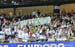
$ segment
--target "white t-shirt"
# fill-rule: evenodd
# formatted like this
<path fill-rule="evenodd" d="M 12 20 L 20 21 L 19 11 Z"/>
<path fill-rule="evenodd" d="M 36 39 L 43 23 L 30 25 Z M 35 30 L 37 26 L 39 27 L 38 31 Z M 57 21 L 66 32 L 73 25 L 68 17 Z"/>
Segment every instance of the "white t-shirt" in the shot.
<path fill-rule="evenodd" d="M 6 28 L 5 31 L 6 36 L 7 35 L 11 35 L 11 28 Z"/>
<path fill-rule="evenodd" d="M 40 35 L 39 31 L 35 31 L 37 32 L 35 33 L 37 40 L 40 36 Z"/>
<path fill-rule="evenodd" d="M 0 31 L 0 39 L 5 39 L 5 33 L 2 31 Z"/>
<path fill-rule="evenodd" d="M 15 25 L 14 27 L 14 31 L 17 31 L 17 27 Z"/>
<path fill-rule="evenodd" d="M 42 33 L 42 29 L 38 32 L 41 33 Z"/>
<path fill-rule="evenodd" d="M 22 37 L 23 42 L 28 42 L 29 36 L 29 34 L 28 33 L 24 33 L 23 32 Z"/>
<path fill-rule="evenodd" d="M 58 35 L 61 35 L 62 34 L 62 30 L 61 28 L 58 32 Z"/>
<path fill-rule="evenodd" d="M 62 29 L 59 29 L 57 33 L 55 33 L 55 36 L 57 34 L 58 35 L 58 39 L 62 34 Z"/>
<path fill-rule="evenodd" d="M 45 35 L 41 35 L 40 34 L 39 39 L 46 39 L 46 36 Z"/>
<path fill-rule="evenodd" d="M 33 10 L 32 15 L 36 15 L 36 12 L 34 11 Z"/>
<path fill-rule="evenodd" d="M 16 31 L 11 31 L 11 35 L 14 35 Z"/>
<path fill-rule="evenodd" d="M 53 38 L 48 38 L 48 41 L 55 41 L 55 39 Z"/>
<path fill-rule="evenodd" d="M 17 33 L 18 33 L 17 36 L 18 38 L 22 38 L 23 31 L 22 30 L 18 30 Z"/>
<path fill-rule="evenodd" d="M 52 34 L 56 32 L 54 30 L 50 30 L 49 33 Z"/>
<path fill-rule="evenodd" d="M 54 23 L 54 27 L 57 27 L 56 23 L 55 25 Z"/>
<path fill-rule="evenodd" d="M 32 13 L 33 17 L 35 15 L 37 18 L 38 16 L 37 12 L 33 11 Z"/>
<path fill-rule="evenodd" d="M 55 40 L 60 41 L 66 41 L 68 39 L 64 37 L 60 37 L 62 38 L 58 38 Z"/>

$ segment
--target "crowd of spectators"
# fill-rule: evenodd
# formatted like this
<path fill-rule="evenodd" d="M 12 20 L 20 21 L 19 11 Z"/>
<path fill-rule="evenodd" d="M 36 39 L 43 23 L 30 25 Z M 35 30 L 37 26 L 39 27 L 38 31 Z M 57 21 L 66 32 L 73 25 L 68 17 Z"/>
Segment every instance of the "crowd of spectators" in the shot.
<path fill-rule="evenodd" d="M 34 26 L 32 25 L 26 25 L 22 27 L 21 28 L 21 24 L 20 23 L 16 24 L 14 23 L 22 21 L 21 20 L 21 18 L 15 18 L 17 19 L 14 18 L 11 20 L 4 18 L 3 17 L 0 21 L 0 28 L 1 26 L 0 31 L 0 41 L 1 39 L 0 43 L 18 43 L 33 42 L 43 42 L 48 41 L 46 42 L 55 41 L 75 41 L 75 37 L 74 39 L 75 35 L 75 13 L 73 11 L 68 13 L 67 13 L 64 11 L 63 11 L 59 14 L 61 15 L 49 15 L 50 18 L 51 16 L 51 22 L 48 24 Z M 32 18 L 38 18 L 40 13 L 39 11 L 39 15 L 37 12 L 37 16 L 35 12 L 33 12 L 32 15 L 33 15 Z M 24 17 L 23 20 L 25 20 Z"/>

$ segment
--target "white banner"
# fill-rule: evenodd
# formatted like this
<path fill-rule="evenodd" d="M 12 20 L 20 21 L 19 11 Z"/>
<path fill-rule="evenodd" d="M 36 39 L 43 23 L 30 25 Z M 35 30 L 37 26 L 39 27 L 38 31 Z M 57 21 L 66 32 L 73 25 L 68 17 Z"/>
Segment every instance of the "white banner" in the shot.
<path fill-rule="evenodd" d="M 33 24 L 34 26 L 37 25 L 49 24 L 51 20 L 51 18 L 49 17 L 44 17 L 42 18 L 38 18 L 25 20 L 21 21 L 20 23 L 22 27 L 25 25 L 29 25 Z"/>

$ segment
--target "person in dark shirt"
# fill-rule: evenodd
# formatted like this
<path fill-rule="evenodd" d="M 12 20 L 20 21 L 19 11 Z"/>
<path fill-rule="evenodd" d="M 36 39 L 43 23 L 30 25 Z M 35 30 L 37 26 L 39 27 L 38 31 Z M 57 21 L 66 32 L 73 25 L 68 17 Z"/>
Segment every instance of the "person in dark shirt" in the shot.
<path fill-rule="evenodd" d="M 2 30 L 1 28 L 2 26 L 2 22 L 0 18 L 0 32 Z"/>
<path fill-rule="evenodd" d="M 39 17 L 40 15 L 40 11 L 38 9 L 37 13 Z"/>

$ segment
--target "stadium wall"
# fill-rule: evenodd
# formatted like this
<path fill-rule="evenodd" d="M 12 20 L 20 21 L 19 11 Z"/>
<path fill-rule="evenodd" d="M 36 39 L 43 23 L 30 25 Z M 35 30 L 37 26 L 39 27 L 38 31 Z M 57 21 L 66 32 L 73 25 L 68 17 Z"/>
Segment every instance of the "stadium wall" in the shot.
<path fill-rule="evenodd" d="M 27 15 L 29 14 L 30 15 L 34 10 L 37 11 L 38 10 L 42 13 L 40 14 L 52 13 L 53 13 L 53 6 L 37 6 L 33 7 L 25 7 L 17 8 L 16 10 L 16 14 L 18 15 L 20 11 L 22 13 L 20 14 Z"/>
<path fill-rule="evenodd" d="M 71 12 L 71 10 L 74 10 L 75 12 L 75 4 L 64 4 L 60 6 L 60 10 L 62 11 L 63 9 L 67 12 Z"/>
<path fill-rule="evenodd" d="M 30 15 L 34 10 L 37 11 L 38 10 L 42 13 L 40 14 L 52 13 L 53 13 L 53 6 L 37 6 L 33 7 L 24 7 L 16 8 L 16 15 L 19 16 L 19 14 L 22 15 Z M 12 15 L 14 12 L 13 8 L 3 8 L 5 9 L 0 9 L 0 14 L 4 14 L 3 13 L 7 14 Z"/>
<path fill-rule="evenodd" d="M 40 6 L 28 7 L 24 7 L 16 8 L 16 14 L 18 17 L 20 12 L 21 15 L 30 15 L 34 10 L 38 11 L 36 10 L 40 10 L 41 14 L 52 13 L 53 13 L 54 6 L 50 5 L 48 6 Z M 74 10 L 75 12 L 75 4 L 64 4 L 60 5 L 60 10 L 63 11 L 61 10 L 66 10 L 66 12 L 71 12 L 69 11 Z M 14 12 L 13 8 L 3 8 L 5 9 L 0 9 L 0 14 L 4 14 L 3 13 L 7 14 L 12 15 Z"/>
<path fill-rule="evenodd" d="M 0 9 L 0 14 L 6 14 L 11 16 L 12 15 L 14 11 L 13 12 L 13 8 L 3 8 L 5 9 Z"/>

